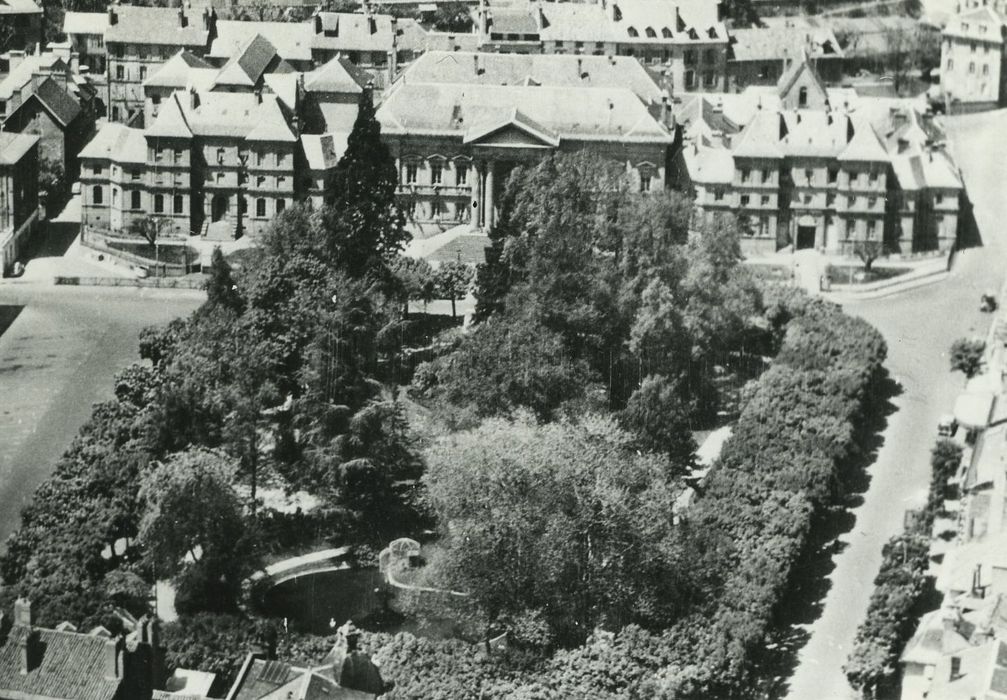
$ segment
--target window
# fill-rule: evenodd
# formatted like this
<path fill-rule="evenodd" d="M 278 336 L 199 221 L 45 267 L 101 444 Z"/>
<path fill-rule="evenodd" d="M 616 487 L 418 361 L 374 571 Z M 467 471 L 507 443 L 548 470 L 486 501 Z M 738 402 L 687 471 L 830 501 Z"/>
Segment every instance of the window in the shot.
<path fill-rule="evenodd" d="M 828 184 L 835 184 L 838 179 L 838 169 L 834 168 L 828 168 Z"/>
<path fill-rule="evenodd" d="M 684 62 L 687 64 L 692 64 L 696 62 L 696 51 L 691 49 L 684 52 Z"/>
<path fill-rule="evenodd" d="M 456 185 L 463 186 L 467 184 L 467 178 L 468 166 L 464 163 L 456 163 Z"/>
<path fill-rule="evenodd" d="M 164 196 L 161 194 L 154 194 L 154 212 L 159 214 L 164 212 Z"/>
<path fill-rule="evenodd" d="M 174 195 L 173 200 L 173 212 L 176 214 L 184 214 L 184 197 L 181 195 Z"/>
<path fill-rule="evenodd" d="M 256 165 L 261 166 L 263 165 L 265 161 L 265 157 L 264 153 L 260 152 L 256 152 Z"/>
<path fill-rule="evenodd" d="M 265 187 L 266 181 L 266 177 L 261 175 L 256 177 L 256 186 L 260 188 L 261 188 Z"/>
<path fill-rule="evenodd" d="M 799 90 L 798 104 L 799 108 L 803 108 L 807 107 L 808 99 L 808 94 L 807 87 L 801 86 Z"/>
<path fill-rule="evenodd" d="M 183 151 L 179 149 L 174 149 L 174 164 L 182 164 L 183 160 Z"/>
<path fill-rule="evenodd" d="M 968 68 L 968 73 L 970 74 L 974 74 L 975 72 L 975 64 L 974 62 L 970 62 Z"/>
<path fill-rule="evenodd" d="M 724 196 L 724 190 L 720 189 L 716 189 L 715 191 L 714 189 L 714 200 L 718 202 L 723 200 Z"/>
<path fill-rule="evenodd" d="M 139 69 L 139 77 L 141 81 L 146 79 L 147 75 L 147 70 L 146 66 L 141 66 Z"/>
<path fill-rule="evenodd" d="M 805 169 L 805 177 L 808 185 L 814 184 L 814 171 L 811 169 Z"/>
<path fill-rule="evenodd" d="M 826 207 L 833 207 L 835 203 L 835 194 L 829 192 L 826 197 Z"/>
<path fill-rule="evenodd" d="M 221 172 L 217 172 L 216 174 L 215 172 L 215 180 L 216 184 L 220 185 L 224 184 L 225 173 Z"/>
<path fill-rule="evenodd" d="M 136 181 L 141 179 L 141 172 L 138 170 L 132 170 L 130 173 L 130 179 Z"/>
<path fill-rule="evenodd" d="M 257 198 L 256 201 L 256 216 L 261 217 L 266 217 L 266 198 Z"/>
<path fill-rule="evenodd" d="M 248 177 L 247 173 L 243 171 L 239 171 L 237 175 L 237 182 L 239 186 L 247 183 Z"/>
<path fill-rule="evenodd" d="M 847 199 L 847 206 L 851 208 L 852 208 L 856 206 L 856 197 L 854 196 L 848 196 Z"/>
<path fill-rule="evenodd" d="M 877 198 L 875 197 L 869 197 L 868 200 L 868 206 L 869 208 L 873 208 L 876 206 L 877 202 Z"/>
<path fill-rule="evenodd" d="M 953 63 L 953 59 L 949 57 L 947 63 L 947 69 L 949 70 L 953 69 L 954 64 Z"/>
<path fill-rule="evenodd" d="M 639 35 L 638 31 L 633 27 L 629 27 L 627 31 L 628 31 L 628 33 L 629 37 L 634 38 L 638 37 Z"/>
<path fill-rule="evenodd" d="M 711 63 L 715 62 L 715 55 L 714 50 L 710 49 L 706 49 L 704 53 L 704 61 L 707 63 Z"/>
<path fill-rule="evenodd" d="M 695 71 L 691 69 L 685 70 L 685 79 L 686 87 L 691 89 L 695 88 L 696 84 Z"/>
<path fill-rule="evenodd" d="M 771 184 L 771 170 L 762 170 L 761 175 L 761 182 L 765 184 Z"/>
<path fill-rule="evenodd" d="M 276 203 L 275 207 L 277 215 L 281 214 L 285 209 L 285 199 L 276 199 Z"/>
<path fill-rule="evenodd" d="M 442 204 L 440 200 L 436 200 L 431 203 L 431 218 L 438 219 L 442 214 Z"/>
<path fill-rule="evenodd" d="M 276 153 L 276 163 L 277 167 L 283 167 L 285 162 L 285 154 L 281 153 Z"/>
<path fill-rule="evenodd" d="M 98 164 L 96 164 L 92 166 L 92 171 L 94 175 L 101 175 L 103 170 L 103 169 L 102 165 Z"/>
<path fill-rule="evenodd" d="M 988 76 L 989 74 L 989 65 L 987 64 L 983 64 L 982 67 L 982 75 L 984 76 Z"/>
<path fill-rule="evenodd" d="M 971 43 L 970 46 L 970 52 L 974 54 L 977 50 L 977 46 L 975 43 Z"/>
<path fill-rule="evenodd" d="M 877 222 L 873 220 L 867 222 L 867 237 L 870 239 L 875 239 L 876 237 Z"/>
<path fill-rule="evenodd" d="M 742 194 L 740 198 L 741 207 L 742 206 L 747 206 L 749 203 L 750 197 L 746 194 Z"/>
<path fill-rule="evenodd" d="M 225 156 L 225 148 L 218 148 L 216 158 L 218 164 L 223 164 Z"/>
<path fill-rule="evenodd" d="M 277 189 L 282 189 L 286 187 L 286 178 L 283 176 L 277 176 L 276 183 Z"/>
<path fill-rule="evenodd" d="M 939 194 L 935 194 L 934 201 L 935 205 L 940 206 L 943 204 L 943 195 Z"/>
<path fill-rule="evenodd" d="M 442 178 L 442 171 L 443 167 L 441 163 L 437 162 L 431 164 L 431 183 L 435 185 L 441 184 Z"/>
<path fill-rule="evenodd" d="M 762 195 L 761 198 L 761 204 L 764 206 L 768 206 L 770 203 L 770 197 L 767 195 Z"/>
<path fill-rule="evenodd" d="M 417 182 L 417 177 L 418 167 L 416 163 L 407 163 L 405 167 L 406 167 L 406 184 L 413 184 Z"/>
<path fill-rule="evenodd" d="M 743 183 L 747 183 L 749 181 L 750 177 L 750 171 L 747 169 L 742 169 L 741 172 L 741 180 Z"/>
<path fill-rule="evenodd" d="M 125 74 L 123 65 L 116 65 L 116 80 L 124 80 Z"/>
<path fill-rule="evenodd" d="M 713 87 L 716 83 L 716 77 L 714 71 L 707 71 L 704 76 L 704 85 L 707 87 Z"/>
<path fill-rule="evenodd" d="M 131 193 L 131 201 L 130 203 L 131 209 L 137 210 L 141 208 L 141 192 L 138 190 L 132 190 Z"/>
<path fill-rule="evenodd" d="M 645 33 L 648 38 L 656 38 L 656 34 L 655 30 L 651 27 L 647 26 L 645 30 Z"/>
<path fill-rule="evenodd" d="M 111 189 L 112 197 L 112 202 L 111 202 L 113 206 L 118 205 L 119 201 L 119 190 L 114 187 Z"/>
<path fill-rule="evenodd" d="M 651 173 L 643 172 L 640 175 L 640 192 L 646 193 L 651 191 L 652 177 Z"/>
<path fill-rule="evenodd" d="M 92 190 L 92 203 L 98 205 L 103 204 L 103 187 L 95 185 Z"/>
<path fill-rule="evenodd" d="M 662 37 L 668 39 L 672 38 L 672 33 L 670 29 L 666 27 L 662 28 Z"/>

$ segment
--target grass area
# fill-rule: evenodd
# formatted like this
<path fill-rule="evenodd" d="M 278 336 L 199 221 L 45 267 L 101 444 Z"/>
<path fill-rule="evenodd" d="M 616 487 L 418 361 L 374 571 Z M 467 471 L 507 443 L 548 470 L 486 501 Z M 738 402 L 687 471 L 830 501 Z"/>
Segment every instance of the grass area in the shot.
<path fill-rule="evenodd" d="M 155 262 L 179 265 L 198 262 L 200 258 L 199 251 L 185 244 L 172 244 L 160 243 L 156 247 L 145 241 L 136 241 L 106 240 L 107 244 L 110 248 L 132 254 Z"/>
<path fill-rule="evenodd" d="M 864 273 L 862 264 L 836 265 L 830 265 L 827 272 L 833 284 L 864 284 L 881 280 L 890 279 L 909 272 L 911 268 L 874 266 L 871 271 L 859 279 L 855 278 L 858 273 Z"/>

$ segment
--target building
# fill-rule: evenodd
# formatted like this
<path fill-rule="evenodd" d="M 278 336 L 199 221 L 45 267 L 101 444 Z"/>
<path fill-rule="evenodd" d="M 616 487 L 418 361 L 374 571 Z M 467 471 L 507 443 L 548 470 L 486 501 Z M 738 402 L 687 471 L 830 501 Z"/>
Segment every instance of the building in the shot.
<path fill-rule="evenodd" d="M 842 77 L 844 54 L 837 39 L 830 29 L 822 28 L 815 29 L 786 25 L 773 27 L 732 30 L 727 66 L 727 78 L 728 90 L 738 92 L 750 85 L 776 85 L 785 72 L 793 66 L 807 60 L 812 64 L 821 81 L 829 83 L 838 82 Z"/>
<path fill-rule="evenodd" d="M 668 97 L 632 62 L 605 57 L 571 56 L 533 57 L 514 55 L 453 54 L 432 52 L 419 59 L 387 92 L 378 113 L 383 137 L 393 154 L 400 177 L 399 196 L 407 215 L 420 234 L 433 233 L 462 222 L 485 228 L 492 226 L 502 185 L 511 169 L 520 163 L 535 163 L 549 153 L 588 150 L 624 165 L 641 191 L 661 190 L 667 186 L 666 170 L 675 138 Z"/>
<path fill-rule="evenodd" d="M 535 0 L 524 5 L 498 7 L 481 3 L 476 12 L 475 30 L 481 51 L 512 53 L 556 53 L 636 57 L 641 63 L 667 75 L 672 91 L 698 90 L 723 91 L 726 84 L 729 38 L 726 26 L 722 20 L 720 3 L 714 0 L 598 0 L 594 2 L 570 3 L 540 2 Z"/>
<path fill-rule="evenodd" d="M 106 12 L 65 12 L 64 17 L 63 32 L 71 43 L 72 50 L 78 54 L 82 66 L 87 66 L 90 74 L 103 76 L 106 72 L 106 62 L 107 54 L 105 44 L 105 35 L 109 26 L 110 15 Z"/>
<path fill-rule="evenodd" d="M 216 17 L 209 9 L 197 15 L 183 8 L 168 8 L 121 5 L 110 5 L 108 9 L 108 26 L 105 32 L 104 42 L 107 53 L 108 83 L 108 115 L 111 120 L 142 126 L 144 106 L 143 82 L 181 48 L 202 56 L 208 51 L 215 29 Z"/>
<path fill-rule="evenodd" d="M 267 42 L 272 53 L 287 64 L 291 70 L 309 71 L 313 66 L 312 44 L 314 37 L 310 25 L 303 23 L 230 21 L 218 20 L 216 24 L 216 34 L 205 57 L 210 64 L 217 67 L 223 67 L 225 63 L 237 60 L 250 60 L 241 56 L 249 51 L 249 46 L 257 36 Z M 251 60 L 255 60 L 254 51 Z"/>
<path fill-rule="evenodd" d="M 767 255 L 782 249 L 814 248 L 840 254 L 852 254 L 868 242 L 874 242 L 888 253 L 908 254 L 929 251 L 949 251 L 956 241 L 962 181 L 930 116 L 905 101 L 860 97 L 850 89 L 823 87 L 809 62 L 794 63 L 775 88 L 749 87 L 741 95 L 695 95 L 685 100 L 679 112 L 686 140 L 674 169 L 682 185 L 693 189 L 698 216 L 706 217 L 728 212 L 738 214 L 745 230 L 742 243 L 747 255 Z"/>
<path fill-rule="evenodd" d="M 1007 105 L 1007 71 L 1005 67 L 1004 39 L 1007 34 L 1007 17 L 1001 4 L 983 5 L 973 2 L 960 13 L 952 17 L 941 34 L 941 89 L 948 111 L 974 111 Z"/>
<path fill-rule="evenodd" d="M 114 123 L 107 124 L 81 152 L 82 222 L 91 230 L 116 232 L 128 229 L 135 220 L 153 217 L 168 222 L 168 228 L 180 235 L 201 235 L 220 240 L 260 234 L 275 216 L 297 201 L 321 203 L 329 172 L 342 154 L 367 77 L 341 56 L 308 73 L 294 71 L 267 39 L 255 33 L 219 68 L 182 49 L 144 82 L 146 127 L 141 129 Z"/>
<path fill-rule="evenodd" d="M 43 9 L 32 0 L 6 0 L 0 7 L 0 23 L 9 34 L 10 38 L 7 48 L 17 50 L 33 50 L 42 40 Z"/>
<path fill-rule="evenodd" d="M 39 137 L 34 135 L 9 133 L 0 131 L 0 270 L 6 273 L 18 259 L 38 222 L 38 149 Z"/>

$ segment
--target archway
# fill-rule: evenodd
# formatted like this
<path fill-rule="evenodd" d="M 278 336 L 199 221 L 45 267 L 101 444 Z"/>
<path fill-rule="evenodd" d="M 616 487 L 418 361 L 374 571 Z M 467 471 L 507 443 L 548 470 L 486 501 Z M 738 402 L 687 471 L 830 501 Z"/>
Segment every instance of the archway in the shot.
<path fill-rule="evenodd" d="M 211 219 L 213 222 L 217 222 L 227 217 L 229 210 L 229 198 L 225 195 L 218 194 L 213 197 L 211 204 Z"/>

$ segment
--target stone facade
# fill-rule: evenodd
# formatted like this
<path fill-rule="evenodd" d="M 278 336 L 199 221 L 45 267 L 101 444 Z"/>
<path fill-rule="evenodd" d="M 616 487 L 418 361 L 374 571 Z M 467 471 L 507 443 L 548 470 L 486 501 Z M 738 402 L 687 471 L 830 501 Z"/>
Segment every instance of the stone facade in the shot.
<path fill-rule="evenodd" d="M 941 51 L 941 86 L 946 108 L 950 111 L 972 111 L 999 107 L 1007 104 L 1007 67 L 1005 63 L 1004 41 L 1007 34 L 1007 22 L 1002 4 L 984 5 L 970 1 L 961 13 L 952 18 L 942 32 Z"/>

